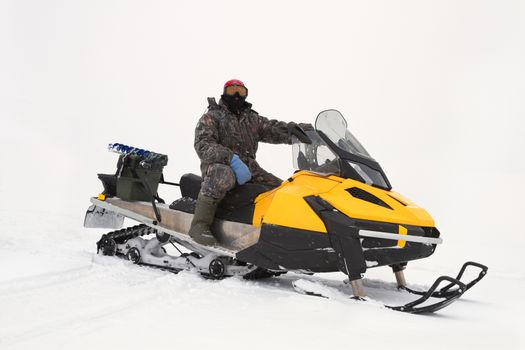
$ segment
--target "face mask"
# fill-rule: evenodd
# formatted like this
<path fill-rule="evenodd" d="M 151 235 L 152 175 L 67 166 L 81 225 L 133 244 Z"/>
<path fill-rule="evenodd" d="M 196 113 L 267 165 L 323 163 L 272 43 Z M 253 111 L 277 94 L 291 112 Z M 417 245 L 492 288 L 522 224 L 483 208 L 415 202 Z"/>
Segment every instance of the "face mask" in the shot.
<path fill-rule="evenodd" d="M 245 97 L 241 97 L 238 92 L 233 95 L 222 94 L 222 99 L 230 111 L 231 111 L 237 114 L 242 110 L 245 105 Z"/>

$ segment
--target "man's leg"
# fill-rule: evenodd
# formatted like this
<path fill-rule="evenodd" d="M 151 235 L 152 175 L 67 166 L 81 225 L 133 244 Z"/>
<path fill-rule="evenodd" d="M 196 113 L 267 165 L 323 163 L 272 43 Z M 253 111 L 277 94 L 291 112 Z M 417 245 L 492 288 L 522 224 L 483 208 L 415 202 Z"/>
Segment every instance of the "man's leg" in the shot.
<path fill-rule="evenodd" d="M 252 182 L 255 183 L 261 184 L 273 187 L 277 187 L 282 184 L 282 180 L 270 173 L 261 168 L 254 174 L 252 174 Z"/>
<path fill-rule="evenodd" d="M 228 166 L 223 164 L 211 164 L 208 168 L 202 184 L 200 192 L 197 200 L 196 207 L 189 234 L 197 243 L 205 245 L 215 245 L 217 242 L 211 231 L 210 227 L 214 220 L 216 210 L 219 203 L 228 191 L 234 188 L 236 183 L 236 179 L 232 169 Z"/>

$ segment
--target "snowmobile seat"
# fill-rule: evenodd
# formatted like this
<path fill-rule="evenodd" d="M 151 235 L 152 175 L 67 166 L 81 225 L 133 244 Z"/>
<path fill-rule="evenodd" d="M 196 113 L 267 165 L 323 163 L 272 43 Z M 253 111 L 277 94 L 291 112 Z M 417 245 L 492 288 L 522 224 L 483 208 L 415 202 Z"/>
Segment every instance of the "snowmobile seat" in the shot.
<path fill-rule="evenodd" d="M 182 197 L 187 197 L 196 200 L 200 191 L 202 181 L 203 181 L 201 177 L 195 174 L 188 173 L 190 174 L 185 174 L 181 176 L 180 183 L 180 188 Z"/>
<path fill-rule="evenodd" d="M 237 186 L 226 194 L 225 198 L 221 201 L 217 210 L 216 217 L 224 220 L 252 224 L 254 208 L 254 201 L 257 196 L 262 193 L 270 190 L 274 187 L 253 183 L 246 184 Z M 180 184 L 182 198 L 175 201 L 170 205 L 171 209 L 183 211 L 189 213 L 193 213 L 195 209 L 195 202 L 200 191 L 202 180 L 200 176 L 193 174 L 185 174 L 181 177 Z"/>

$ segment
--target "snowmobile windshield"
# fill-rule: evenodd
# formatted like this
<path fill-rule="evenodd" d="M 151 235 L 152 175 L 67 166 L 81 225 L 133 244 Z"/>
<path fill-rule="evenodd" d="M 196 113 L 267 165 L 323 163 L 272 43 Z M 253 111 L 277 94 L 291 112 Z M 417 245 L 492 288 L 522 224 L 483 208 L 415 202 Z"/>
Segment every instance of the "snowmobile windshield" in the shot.
<path fill-rule="evenodd" d="M 319 136 L 328 146 L 332 153 L 336 155 L 340 161 L 340 176 L 354 179 L 365 183 L 374 186 L 389 190 L 391 189 L 389 181 L 380 166 L 370 155 L 358 140 L 348 129 L 348 125 L 345 119 L 339 111 L 335 110 L 327 110 L 320 113 L 316 119 L 315 128 Z"/>
<path fill-rule="evenodd" d="M 310 171 L 324 175 L 334 175 L 341 176 L 341 171 L 339 158 L 322 139 L 315 130 L 304 131 L 313 143 L 309 144 L 301 143 L 298 138 L 294 136 L 292 143 L 294 168 L 300 170 L 305 170 Z"/>
<path fill-rule="evenodd" d="M 380 166 L 369 154 L 366 150 L 347 128 L 347 123 L 341 113 L 335 110 L 328 110 L 320 113 L 316 119 L 315 130 L 305 131 L 313 143 L 305 144 L 294 138 L 293 143 L 294 168 L 302 170 L 306 170 L 326 175 L 334 175 L 346 178 L 351 178 L 379 188 L 390 190 L 391 186 L 386 176 Z"/>
<path fill-rule="evenodd" d="M 326 110 L 319 114 L 316 120 L 315 126 L 316 130 L 323 132 L 333 143 L 335 145 L 342 150 L 359 156 L 371 158 L 368 152 L 348 129 L 346 121 L 339 111 L 335 110 Z"/>

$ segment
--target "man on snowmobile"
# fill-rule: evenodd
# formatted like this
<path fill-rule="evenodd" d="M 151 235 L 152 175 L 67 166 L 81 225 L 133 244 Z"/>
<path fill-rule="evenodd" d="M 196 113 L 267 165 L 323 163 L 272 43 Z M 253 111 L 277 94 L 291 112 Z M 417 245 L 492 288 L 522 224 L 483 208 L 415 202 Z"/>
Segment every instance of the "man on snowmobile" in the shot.
<path fill-rule="evenodd" d="M 251 109 L 252 105 L 246 101 L 248 90 L 242 81 L 234 79 L 225 83 L 220 101 L 217 104 L 214 98 L 208 98 L 209 106 L 207 111 L 200 119 L 196 127 L 194 147 L 201 161 L 201 169 L 203 180 L 189 234 L 196 242 L 205 245 L 213 245 L 217 243 L 210 229 L 218 205 L 228 191 L 234 188 L 237 184 L 242 185 L 250 181 L 274 187 L 279 186 L 282 180 L 261 168 L 256 161 L 256 153 L 259 141 L 274 144 L 291 144 L 293 134 L 308 143 L 308 138 L 297 124 L 267 119 Z M 300 124 L 304 127 L 312 127 L 308 124 Z"/>

